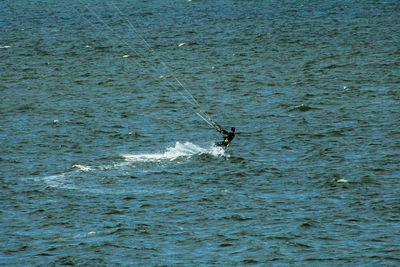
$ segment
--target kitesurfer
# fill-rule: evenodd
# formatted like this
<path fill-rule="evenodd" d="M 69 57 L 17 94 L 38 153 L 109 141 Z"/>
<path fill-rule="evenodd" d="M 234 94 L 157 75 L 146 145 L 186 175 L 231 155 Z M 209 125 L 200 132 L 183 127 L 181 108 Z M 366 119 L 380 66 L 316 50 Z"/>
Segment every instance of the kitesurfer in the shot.
<path fill-rule="evenodd" d="M 222 129 L 220 125 L 217 123 L 214 124 L 217 126 L 218 130 L 223 136 L 224 140 L 221 142 L 216 143 L 217 147 L 218 146 L 228 147 L 233 139 L 234 139 L 235 135 L 235 127 L 232 127 L 230 132 L 225 131 L 227 130 Z"/>

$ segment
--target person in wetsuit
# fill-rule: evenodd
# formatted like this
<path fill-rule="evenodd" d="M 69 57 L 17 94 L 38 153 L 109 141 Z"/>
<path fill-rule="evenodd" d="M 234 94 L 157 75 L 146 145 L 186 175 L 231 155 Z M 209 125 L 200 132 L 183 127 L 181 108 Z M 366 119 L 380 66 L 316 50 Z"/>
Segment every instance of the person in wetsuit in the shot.
<path fill-rule="evenodd" d="M 217 147 L 218 146 L 228 147 L 233 139 L 234 139 L 235 135 L 235 127 L 232 127 L 230 132 L 225 131 L 227 130 L 222 129 L 220 125 L 217 122 L 216 125 L 218 127 L 218 131 L 223 135 L 224 140 L 221 142 L 216 143 Z"/>

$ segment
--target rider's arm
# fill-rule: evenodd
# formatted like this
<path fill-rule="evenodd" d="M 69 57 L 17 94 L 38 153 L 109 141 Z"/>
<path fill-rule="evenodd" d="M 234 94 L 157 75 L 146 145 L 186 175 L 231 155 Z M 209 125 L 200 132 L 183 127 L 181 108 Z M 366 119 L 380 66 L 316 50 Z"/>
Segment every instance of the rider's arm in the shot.
<path fill-rule="evenodd" d="M 220 125 L 217 123 L 214 124 L 218 127 L 220 133 L 223 134 L 227 135 L 228 133 L 226 130 L 222 129 Z"/>

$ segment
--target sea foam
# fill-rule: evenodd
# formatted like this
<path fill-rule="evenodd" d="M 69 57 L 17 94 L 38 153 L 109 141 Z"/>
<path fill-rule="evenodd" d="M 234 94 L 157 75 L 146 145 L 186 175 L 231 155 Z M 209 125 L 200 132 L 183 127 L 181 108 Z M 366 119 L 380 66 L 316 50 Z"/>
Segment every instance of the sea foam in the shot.
<path fill-rule="evenodd" d="M 127 161 L 136 162 L 154 162 L 169 161 L 173 161 L 181 157 L 190 157 L 194 155 L 209 154 L 217 157 L 226 155 L 224 149 L 219 147 L 211 146 L 207 148 L 203 148 L 190 142 L 186 142 L 183 144 L 177 141 L 174 147 L 169 147 L 163 152 L 159 153 L 139 154 L 128 154 L 123 156 Z"/>

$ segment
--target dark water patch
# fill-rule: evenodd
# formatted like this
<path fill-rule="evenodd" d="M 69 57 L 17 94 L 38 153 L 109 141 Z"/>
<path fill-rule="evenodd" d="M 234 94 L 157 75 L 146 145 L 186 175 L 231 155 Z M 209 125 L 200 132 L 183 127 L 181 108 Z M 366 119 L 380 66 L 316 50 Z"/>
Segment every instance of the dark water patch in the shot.
<path fill-rule="evenodd" d="M 297 106 L 296 106 L 290 109 L 289 111 L 292 112 L 296 111 L 301 112 L 305 112 L 316 109 L 317 108 L 314 108 L 308 105 L 302 104 Z"/>
<path fill-rule="evenodd" d="M 29 112 L 34 110 L 35 109 L 34 105 L 29 104 L 25 104 L 20 106 L 17 108 L 17 111 L 24 112 Z"/>
<path fill-rule="evenodd" d="M 46 257 L 53 256 L 53 255 L 48 253 L 42 252 L 44 253 L 40 253 L 34 256 Z"/>
<path fill-rule="evenodd" d="M 295 247 L 310 249 L 313 247 L 306 244 L 298 242 L 289 242 L 289 244 Z"/>
<path fill-rule="evenodd" d="M 200 199 L 200 202 L 210 203 L 214 202 L 214 200 L 210 198 L 204 197 Z"/>
<path fill-rule="evenodd" d="M 246 259 L 240 262 L 243 264 L 247 264 L 245 265 L 249 264 L 247 265 L 259 264 L 259 261 L 252 259 Z"/>
<path fill-rule="evenodd" d="M 244 221 L 253 220 L 252 218 L 237 214 L 235 214 L 229 217 L 224 217 L 223 219 L 229 220 L 240 221 Z"/>
<path fill-rule="evenodd" d="M 229 243 L 223 243 L 218 246 L 220 247 L 230 247 L 234 245 L 230 243 Z"/>
<path fill-rule="evenodd" d="M 46 210 L 42 209 L 36 209 L 38 210 L 34 210 L 29 213 L 33 214 L 41 214 L 46 212 Z"/>
<path fill-rule="evenodd" d="M 134 200 L 138 199 L 134 196 L 127 196 L 123 198 L 123 200 L 132 201 L 130 200 Z"/>
<path fill-rule="evenodd" d="M 306 229 L 311 228 L 313 228 L 317 226 L 318 224 L 318 222 L 312 219 L 309 219 L 305 222 L 303 223 L 298 227 Z"/>
<path fill-rule="evenodd" d="M 69 266 L 73 266 L 75 265 L 84 263 L 85 262 L 80 262 L 77 260 L 73 258 L 75 257 L 69 256 L 65 256 L 61 257 L 54 262 L 56 264 Z"/>
<path fill-rule="evenodd" d="M 124 211 L 116 209 L 111 209 L 109 207 L 105 213 L 107 215 L 123 215 L 124 213 Z"/>

